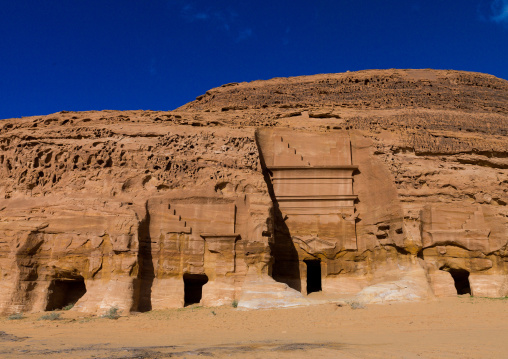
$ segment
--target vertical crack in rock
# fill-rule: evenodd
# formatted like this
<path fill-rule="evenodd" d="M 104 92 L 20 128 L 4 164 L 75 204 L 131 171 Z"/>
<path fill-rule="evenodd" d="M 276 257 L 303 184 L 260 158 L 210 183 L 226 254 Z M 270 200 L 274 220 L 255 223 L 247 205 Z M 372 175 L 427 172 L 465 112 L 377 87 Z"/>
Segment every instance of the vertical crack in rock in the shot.
<path fill-rule="evenodd" d="M 265 143 L 268 141 L 261 130 L 256 130 L 256 138 L 263 175 L 273 205 L 271 214 L 273 219 L 273 238 L 270 242 L 270 249 L 273 260 L 271 274 L 276 281 L 284 283 L 296 290 L 301 291 L 301 284 L 299 262 L 298 253 L 293 242 L 289 229 L 286 223 L 286 219 L 283 215 L 280 209 L 276 194 L 275 194 L 271 178 L 273 174 L 267 166 L 261 142 L 263 141 L 266 153 L 270 152 L 271 143 Z"/>
<path fill-rule="evenodd" d="M 139 227 L 139 232 L 138 236 L 139 240 L 138 259 L 139 270 L 138 277 L 138 310 L 143 312 L 152 310 L 152 304 L 151 300 L 152 296 L 152 287 L 155 276 L 152 253 L 152 241 L 150 235 L 150 213 L 148 209 L 148 203 L 145 204 L 145 217 L 141 219 Z"/>

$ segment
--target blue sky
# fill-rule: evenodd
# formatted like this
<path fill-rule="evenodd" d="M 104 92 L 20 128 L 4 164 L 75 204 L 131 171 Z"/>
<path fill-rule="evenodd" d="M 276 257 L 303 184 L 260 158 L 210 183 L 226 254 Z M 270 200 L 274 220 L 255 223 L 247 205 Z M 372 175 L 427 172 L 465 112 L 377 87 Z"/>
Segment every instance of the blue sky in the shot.
<path fill-rule="evenodd" d="M 192 0 L 66 0 L 11 1 L 3 0 L 0 12 L 0 118 L 42 115 L 64 110 L 78 111 L 111 109 L 124 110 L 135 109 L 170 110 L 191 101 L 211 88 L 227 83 L 281 77 L 383 68 L 425 68 L 452 69 L 483 72 L 508 79 L 508 0 L 408 0 L 402 1 L 356 0 L 273 1 L 223 0 L 210 1 Z"/>

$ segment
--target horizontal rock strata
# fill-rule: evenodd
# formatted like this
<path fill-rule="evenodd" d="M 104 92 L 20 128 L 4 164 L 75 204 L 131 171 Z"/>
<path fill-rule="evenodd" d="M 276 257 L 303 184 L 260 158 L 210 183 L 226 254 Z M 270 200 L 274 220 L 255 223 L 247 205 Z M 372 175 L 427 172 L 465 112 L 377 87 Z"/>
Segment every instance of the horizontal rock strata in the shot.
<path fill-rule="evenodd" d="M 276 79 L 224 85 L 173 111 L 116 111 L 62 112 L 50 115 L 0 121 L 0 313 L 59 309 L 68 305 L 85 312 L 103 312 L 114 306 L 126 312 L 175 307 L 196 303 L 209 306 L 237 304 L 245 308 L 310 304 L 313 291 L 370 302 L 423 299 L 467 293 L 480 296 L 499 297 L 508 294 L 508 82 L 488 75 L 454 71 L 418 70 L 373 70 L 356 72 Z"/>

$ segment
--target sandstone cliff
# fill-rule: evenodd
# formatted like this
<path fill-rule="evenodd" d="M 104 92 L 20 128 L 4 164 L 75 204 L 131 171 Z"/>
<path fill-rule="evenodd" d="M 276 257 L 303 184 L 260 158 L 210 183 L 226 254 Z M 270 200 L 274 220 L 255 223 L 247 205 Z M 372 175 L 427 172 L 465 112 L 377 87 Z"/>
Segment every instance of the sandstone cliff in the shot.
<path fill-rule="evenodd" d="M 175 111 L 119 111 L 61 112 L 53 115 L 3 120 L 0 125 L 0 312 L 52 310 L 74 303 L 77 310 L 99 312 L 115 306 L 125 311 L 175 307 L 198 301 L 205 305 L 224 305 L 238 299 L 244 307 L 303 304 L 307 293 L 320 290 L 339 295 L 355 295 L 365 301 L 413 300 L 465 293 L 482 296 L 507 296 L 508 288 L 508 82 L 488 75 L 453 71 L 417 70 L 375 70 L 350 73 L 284 78 L 220 86 Z"/>

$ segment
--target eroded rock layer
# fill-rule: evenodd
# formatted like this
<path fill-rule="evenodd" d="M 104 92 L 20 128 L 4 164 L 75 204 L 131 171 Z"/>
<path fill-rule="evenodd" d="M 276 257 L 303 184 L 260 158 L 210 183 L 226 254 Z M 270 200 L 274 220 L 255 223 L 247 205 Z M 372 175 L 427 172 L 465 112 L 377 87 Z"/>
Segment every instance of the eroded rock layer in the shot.
<path fill-rule="evenodd" d="M 237 301 L 245 308 L 308 304 L 307 294 L 316 291 L 368 301 L 415 300 L 466 293 L 491 297 L 508 296 L 508 82 L 488 75 L 453 71 L 417 70 L 374 70 L 351 73 L 320 75 L 225 85 L 211 90 L 185 106 L 170 112 L 140 111 L 62 112 L 46 116 L 3 120 L 0 125 L 0 312 L 53 310 L 72 304 L 77 311 L 100 312 L 115 306 L 125 311 L 178 307 L 188 304 L 221 305 Z"/>

